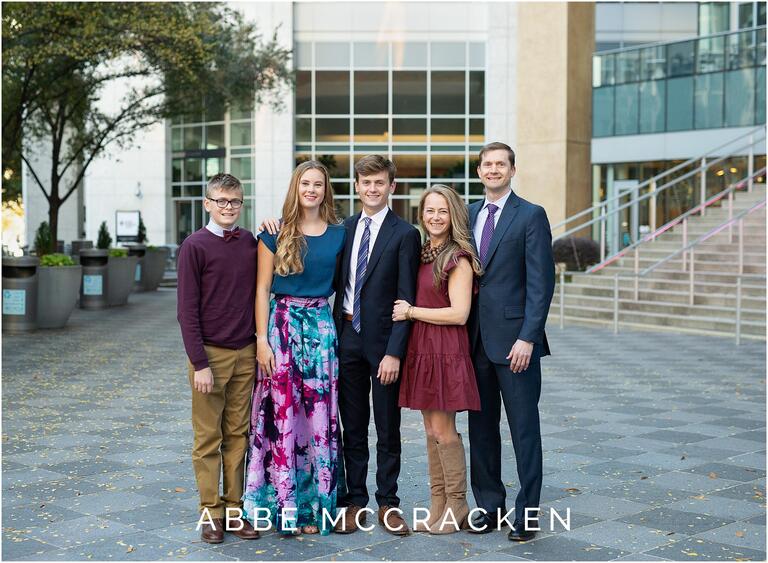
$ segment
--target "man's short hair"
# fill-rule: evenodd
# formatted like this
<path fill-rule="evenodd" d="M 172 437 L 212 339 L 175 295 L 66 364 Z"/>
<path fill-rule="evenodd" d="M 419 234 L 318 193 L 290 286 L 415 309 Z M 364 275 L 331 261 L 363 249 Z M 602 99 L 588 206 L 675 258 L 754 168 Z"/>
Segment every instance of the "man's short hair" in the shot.
<path fill-rule="evenodd" d="M 242 185 L 239 179 L 232 175 L 227 173 L 218 173 L 210 179 L 206 187 L 205 194 L 208 198 L 212 197 L 213 190 L 232 191 L 238 191 L 242 194 L 243 190 Z"/>
<path fill-rule="evenodd" d="M 500 142 L 492 142 L 487 144 L 482 147 L 479 153 L 479 159 L 482 163 L 483 155 L 487 152 L 498 150 L 503 150 L 507 151 L 509 163 L 513 168 L 515 165 L 515 154 L 512 148 L 508 145 L 504 143 Z"/>
<path fill-rule="evenodd" d="M 394 182 L 396 174 L 396 167 L 392 161 L 380 155 L 367 155 L 357 162 L 354 166 L 354 178 L 356 183 L 359 179 L 359 176 L 369 176 L 382 171 L 387 171 L 390 184 Z"/>

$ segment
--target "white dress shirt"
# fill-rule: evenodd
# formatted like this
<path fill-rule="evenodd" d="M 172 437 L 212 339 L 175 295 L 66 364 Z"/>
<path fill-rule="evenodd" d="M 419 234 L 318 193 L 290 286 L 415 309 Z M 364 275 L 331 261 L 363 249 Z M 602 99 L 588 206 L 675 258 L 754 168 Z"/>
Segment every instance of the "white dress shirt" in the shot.
<path fill-rule="evenodd" d="M 205 228 L 214 234 L 219 237 L 224 237 L 224 228 L 222 227 L 211 218 Z M 238 229 L 237 225 L 233 225 L 229 230 L 233 231 Z"/>
<path fill-rule="evenodd" d="M 350 261 L 349 275 L 345 289 L 343 307 L 344 314 L 353 314 L 354 292 L 356 277 L 356 270 L 360 245 L 365 226 L 364 219 L 369 216 L 363 211 L 361 215 L 355 232 Z M 371 222 L 369 227 L 370 233 L 370 238 L 368 246 L 368 260 L 370 260 L 370 256 L 378 234 L 386 216 L 389 211 L 389 207 L 386 207 L 371 217 Z"/>
<path fill-rule="evenodd" d="M 482 207 L 477 217 L 473 232 L 478 250 L 480 247 L 483 229 L 488 215 L 488 211 L 487 207 L 489 203 L 492 203 L 498 207 L 498 208 L 494 215 L 494 229 L 498 223 L 502 211 L 511 193 L 511 189 L 507 194 L 498 200 L 493 202 L 489 202 L 487 198 L 485 199 Z"/>

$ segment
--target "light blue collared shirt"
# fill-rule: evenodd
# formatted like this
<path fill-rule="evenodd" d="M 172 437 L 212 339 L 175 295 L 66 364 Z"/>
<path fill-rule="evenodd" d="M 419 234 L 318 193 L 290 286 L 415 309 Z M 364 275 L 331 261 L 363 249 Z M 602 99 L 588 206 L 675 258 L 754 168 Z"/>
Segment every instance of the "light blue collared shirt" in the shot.
<path fill-rule="evenodd" d="M 225 229 L 218 224 L 211 218 L 206 226 L 208 230 L 217 236 L 223 238 Z M 238 229 L 238 226 L 234 225 L 230 230 L 234 231 Z"/>
<path fill-rule="evenodd" d="M 487 198 L 486 198 L 480 211 L 477 217 L 474 229 L 474 234 L 475 240 L 479 248 L 482 236 L 482 232 L 488 215 L 487 207 L 489 203 L 494 203 L 498 208 L 494 216 L 494 227 L 497 225 L 502 211 L 512 192 L 511 189 L 505 196 L 494 202 L 489 202 Z"/>

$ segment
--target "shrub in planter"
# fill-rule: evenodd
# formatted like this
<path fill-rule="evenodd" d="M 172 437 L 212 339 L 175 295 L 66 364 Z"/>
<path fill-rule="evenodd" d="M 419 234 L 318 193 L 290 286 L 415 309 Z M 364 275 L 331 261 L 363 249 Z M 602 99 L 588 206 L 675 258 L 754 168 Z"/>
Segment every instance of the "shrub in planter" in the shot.
<path fill-rule="evenodd" d="M 47 221 L 42 221 L 35 234 L 34 245 L 35 251 L 38 256 L 42 256 L 50 252 L 51 244 L 51 233 L 49 225 Z"/>
<path fill-rule="evenodd" d="M 82 267 L 76 264 L 71 257 L 63 254 L 48 254 L 41 257 L 40 264 L 38 268 L 38 298 L 37 323 L 39 328 L 61 328 L 65 326 L 77 303 L 82 276 Z"/>
<path fill-rule="evenodd" d="M 98 234 L 97 243 L 97 249 L 109 249 L 112 243 L 112 239 L 108 229 L 106 221 L 103 221 L 100 225 Z"/>
<path fill-rule="evenodd" d="M 121 306 L 126 304 L 129 296 L 133 288 L 136 267 L 138 260 L 138 256 L 128 256 L 128 249 L 120 248 L 110 248 L 109 253 L 108 271 L 109 281 L 107 296 L 108 306 Z"/>
<path fill-rule="evenodd" d="M 598 243 L 589 238 L 581 237 L 566 237 L 553 242 L 553 255 L 555 263 L 565 263 L 568 271 L 583 271 L 600 261 L 600 252 Z"/>

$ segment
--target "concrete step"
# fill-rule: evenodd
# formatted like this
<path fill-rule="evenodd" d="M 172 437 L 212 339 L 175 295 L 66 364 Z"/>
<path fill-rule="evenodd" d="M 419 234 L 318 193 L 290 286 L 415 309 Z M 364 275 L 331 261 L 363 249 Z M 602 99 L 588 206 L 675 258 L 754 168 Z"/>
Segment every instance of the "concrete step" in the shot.
<path fill-rule="evenodd" d="M 637 300 L 619 298 L 619 311 L 627 311 L 640 312 L 662 316 L 666 315 L 689 318 L 699 317 L 711 319 L 731 320 L 735 322 L 736 312 L 735 307 L 722 307 L 699 304 L 691 306 L 687 304 Z M 612 313 L 614 306 L 614 297 L 587 295 L 569 295 L 566 290 L 565 301 L 566 307 L 604 310 Z M 764 307 L 757 309 L 750 309 L 742 306 L 742 320 L 766 324 L 766 312 Z M 553 300 L 552 307 L 559 307 L 559 294 Z"/>
<path fill-rule="evenodd" d="M 648 312 L 641 310 L 628 310 L 619 308 L 619 323 L 653 329 L 668 329 L 678 331 L 727 336 L 735 335 L 736 326 L 735 319 L 700 316 L 680 316 Z M 564 312 L 567 320 L 579 320 L 609 324 L 613 322 L 613 309 L 608 310 L 598 307 L 589 308 L 585 307 L 574 307 L 566 304 Z M 765 340 L 766 336 L 766 322 L 744 321 L 740 322 L 742 335 L 754 337 Z M 552 305 L 547 322 L 554 323 L 559 322 L 559 307 Z"/>
<path fill-rule="evenodd" d="M 645 301 L 684 304 L 689 304 L 689 292 L 687 287 L 674 289 L 660 289 L 638 286 L 638 300 Z M 695 303 L 702 305 L 729 308 L 735 308 L 737 299 L 735 292 L 731 293 L 695 293 Z M 565 287 L 566 298 L 570 295 L 577 295 L 613 297 L 613 286 L 596 286 L 589 284 L 567 283 Z M 742 293 L 742 307 L 748 309 L 766 309 L 766 299 L 765 294 L 756 292 L 753 296 Z M 634 287 L 630 284 L 619 288 L 619 299 L 634 299 Z M 559 285 L 556 289 L 555 298 L 559 303 Z"/>
<path fill-rule="evenodd" d="M 735 258 L 730 256 L 728 261 L 712 260 L 707 260 L 705 255 L 701 257 L 696 253 L 694 260 L 694 272 L 718 272 L 729 273 L 738 271 L 738 261 L 731 261 Z M 766 271 L 766 265 L 764 257 L 753 257 L 749 260 L 745 255 L 743 266 L 743 273 L 748 274 L 757 274 L 764 275 Z M 645 257 L 641 256 L 638 261 L 638 266 L 640 270 L 658 263 L 666 255 L 661 255 L 658 257 Z M 631 269 L 634 273 L 634 258 L 623 258 L 605 269 L 612 269 L 619 267 Z M 683 264 L 682 255 L 668 261 L 662 267 L 669 269 L 678 268 L 683 272 Z M 687 263 L 690 264 L 690 257 Z"/>
<path fill-rule="evenodd" d="M 730 264 L 738 265 L 738 252 L 722 252 L 710 251 L 707 249 L 700 249 L 697 247 L 694 252 L 696 266 L 700 263 L 722 264 L 730 270 L 731 268 Z M 675 254 L 679 249 L 672 252 L 661 249 L 650 249 L 640 248 L 638 260 L 641 265 L 649 266 Z M 742 258 L 744 264 L 762 265 L 766 265 L 766 257 L 765 253 L 750 253 L 744 252 Z M 615 262 L 630 266 L 634 264 L 636 250 L 629 253 Z M 682 253 L 669 261 L 672 262 L 682 263 Z"/>
<path fill-rule="evenodd" d="M 733 243 L 713 239 L 705 241 L 696 246 L 696 253 L 705 252 L 724 253 L 729 254 L 738 253 L 738 242 L 737 238 Z M 641 254 L 647 251 L 652 251 L 672 253 L 682 248 L 681 244 L 673 241 L 667 241 L 660 239 L 659 240 L 642 244 L 640 248 Z M 761 255 L 766 256 L 766 244 L 753 244 L 749 241 L 745 240 L 743 247 L 745 253 Z"/>
<path fill-rule="evenodd" d="M 733 272 L 703 271 L 696 269 L 694 271 L 695 281 L 703 281 L 726 284 L 731 284 L 735 286 L 738 275 L 735 271 Z M 653 278 L 660 279 L 689 280 L 690 273 L 679 268 L 674 268 L 665 264 L 651 272 Z M 630 267 L 616 266 L 612 265 L 599 271 L 592 275 L 598 276 L 611 277 L 617 274 L 621 276 L 634 276 L 634 268 Z M 759 283 L 750 280 L 750 284 Z M 765 275 L 764 269 L 760 275 Z"/>
<path fill-rule="evenodd" d="M 681 279 L 659 278 L 654 276 L 654 272 L 645 277 L 639 279 L 639 289 L 678 291 L 689 292 L 689 278 Z M 695 276 L 695 294 L 715 294 L 736 295 L 736 287 L 735 282 L 731 283 L 704 281 Z M 610 288 L 613 292 L 614 280 L 612 276 L 602 275 L 578 274 L 567 277 L 566 286 L 571 283 L 587 285 L 597 287 Z M 765 296 L 766 290 L 765 280 L 757 280 L 745 279 L 742 288 L 742 296 Z M 634 288 L 634 280 L 629 278 L 619 278 L 619 288 Z"/>

